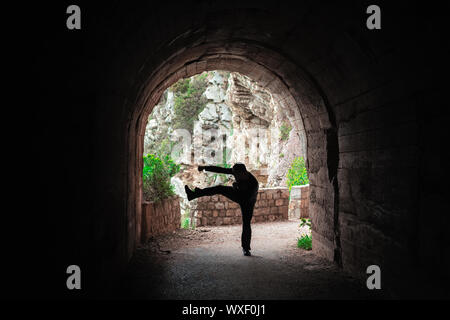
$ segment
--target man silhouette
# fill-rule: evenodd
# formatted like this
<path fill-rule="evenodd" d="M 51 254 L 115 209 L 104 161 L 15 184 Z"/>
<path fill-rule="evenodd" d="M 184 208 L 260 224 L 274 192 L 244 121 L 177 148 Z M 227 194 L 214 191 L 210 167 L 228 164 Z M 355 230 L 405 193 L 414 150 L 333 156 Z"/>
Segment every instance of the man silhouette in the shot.
<path fill-rule="evenodd" d="M 220 194 L 239 204 L 241 209 L 243 226 L 242 231 L 241 240 L 244 256 L 250 256 L 251 227 L 250 223 L 253 215 L 253 211 L 257 197 L 259 185 L 257 179 L 249 172 L 247 170 L 244 164 L 240 163 L 236 163 L 232 168 L 226 168 L 214 166 L 198 166 L 198 170 L 201 171 L 205 170 L 207 171 L 226 174 L 231 174 L 235 177 L 235 181 L 232 187 L 220 185 L 202 189 L 196 187 L 193 192 L 186 184 L 185 189 L 189 201 L 199 197 Z"/>

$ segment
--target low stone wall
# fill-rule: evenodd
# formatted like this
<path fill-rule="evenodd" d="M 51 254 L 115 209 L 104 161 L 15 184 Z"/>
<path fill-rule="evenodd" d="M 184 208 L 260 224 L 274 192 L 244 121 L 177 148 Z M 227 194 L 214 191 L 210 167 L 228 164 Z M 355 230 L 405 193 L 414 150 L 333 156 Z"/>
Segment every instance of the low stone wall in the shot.
<path fill-rule="evenodd" d="M 150 237 L 170 232 L 180 228 L 181 222 L 180 199 L 178 196 L 174 196 L 157 203 L 144 201 L 142 204 L 141 233 L 141 241 L 143 242 L 147 241 Z"/>
<path fill-rule="evenodd" d="M 302 186 L 294 186 L 291 188 L 289 206 L 289 219 L 309 218 L 309 185 L 304 185 Z"/>
<path fill-rule="evenodd" d="M 223 225 L 242 224 L 242 219 L 240 206 L 236 203 L 221 195 L 215 195 L 213 196 L 207 196 L 191 201 L 191 209 L 195 218 L 196 226 L 212 226 Z M 258 192 L 257 200 L 254 211 L 252 222 L 276 221 L 281 220 L 288 220 L 289 192 L 287 188 L 261 188 Z"/>

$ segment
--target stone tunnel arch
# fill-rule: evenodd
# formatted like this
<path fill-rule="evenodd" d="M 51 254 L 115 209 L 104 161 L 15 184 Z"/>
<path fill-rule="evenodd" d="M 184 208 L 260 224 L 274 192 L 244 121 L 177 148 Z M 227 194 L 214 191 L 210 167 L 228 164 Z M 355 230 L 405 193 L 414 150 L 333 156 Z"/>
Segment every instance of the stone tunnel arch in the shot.
<path fill-rule="evenodd" d="M 79 224 L 89 221 L 94 246 L 86 239 L 83 246 L 89 249 L 83 258 L 103 273 L 115 274 L 125 267 L 135 248 L 140 169 L 139 150 L 142 146 L 143 120 L 164 90 L 177 79 L 205 70 L 218 69 L 236 70 L 256 80 L 273 86 L 272 92 L 282 84 L 301 112 L 307 137 L 308 165 L 315 191 L 311 193 L 311 209 L 315 214 L 314 228 L 315 250 L 322 242 L 322 256 L 338 261 L 341 256 L 343 268 L 364 276 L 368 265 L 379 264 L 395 284 L 401 279 L 410 287 L 403 270 L 437 270 L 448 279 L 448 261 L 442 253 L 446 248 L 444 243 L 432 237 L 434 230 L 443 236 L 445 223 L 436 224 L 435 228 L 421 225 L 419 220 L 428 216 L 428 203 L 434 203 L 435 184 L 442 178 L 431 162 L 419 154 L 439 150 L 438 143 L 427 145 L 444 126 L 434 126 L 438 111 L 430 119 L 420 118 L 420 110 L 436 102 L 442 88 L 422 79 L 434 79 L 431 72 L 437 69 L 439 59 L 429 59 L 439 46 L 433 43 L 430 30 L 418 26 L 413 33 L 405 22 L 407 10 L 415 18 L 423 11 L 407 6 L 399 6 L 399 10 L 385 11 L 384 21 L 392 27 L 373 34 L 360 25 L 366 8 L 353 0 L 349 5 L 316 1 L 299 1 L 294 9 L 291 4 L 269 1 L 258 1 L 251 5 L 236 3 L 183 2 L 176 6 L 171 3 L 148 3 L 139 7 L 125 3 L 101 9 L 102 14 L 89 21 L 99 27 L 81 45 L 97 49 L 85 56 L 92 59 L 84 66 L 73 62 L 73 69 L 81 68 L 74 80 L 74 88 L 89 89 L 86 97 L 91 131 L 83 132 L 85 138 L 92 142 L 92 150 L 85 156 L 93 169 L 90 179 L 93 191 L 92 216 L 80 218 Z M 430 69 L 424 65 L 417 65 L 417 61 L 431 61 Z M 430 233 L 430 237 L 418 237 L 422 231 Z M 425 45 L 417 48 L 417 36 Z M 429 251 L 431 242 L 436 249 Z M 107 124 L 104 114 L 110 115 Z M 437 217 L 440 210 L 432 210 Z"/>
<path fill-rule="evenodd" d="M 42 212 L 49 212 L 48 219 L 38 219 L 43 228 L 29 224 L 48 250 L 48 259 L 42 259 L 43 250 L 36 251 L 40 260 L 48 260 L 41 270 L 49 273 L 57 293 L 68 294 L 61 285 L 59 273 L 76 260 L 90 276 L 81 294 L 109 287 L 113 278 L 126 267 L 136 243 L 136 200 L 139 189 L 139 130 L 146 106 L 150 109 L 165 86 L 195 69 L 206 70 L 216 54 L 217 64 L 245 59 L 240 71 L 267 68 L 283 82 L 300 108 L 320 108 L 312 118 L 301 112 L 308 137 L 309 170 L 318 163 L 311 158 L 327 159 L 319 168 L 316 181 L 324 181 L 325 190 L 317 187 L 310 200 L 329 214 L 320 215 L 324 221 L 316 221 L 315 228 L 329 226 L 319 234 L 326 234 L 337 249 L 333 239 L 340 239 L 343 269 L 366 276 L 367 265 L 378 264 L 383 271 L 384 288 L 401 288 L 407 297 L 411 291 L 424 292 L 414 281 L 431 277 L 437 285 L 449 284 L 449 243 L 446 236 L 449 225 L 443 163 L 444 147 L 441 140 L 448 132 L 444 109 L 447 93 L 446 71 L 445 11 L 404 1 L 382 1 L 383 25 L 382 30 L 368 30 L 365 25 L 367 1 L 359 1 L 215 1 L 149 1 L 140 4 L 116 1 L 107 5 L 90 2 L 83 5 L 83 30 L 70 32 L 59 19 L 66 8 L 41 4 L 30 12 L 52 13 L 35 35 L 19 41 L 32 49 L 31 59 L 24 56 L 23 61 L 30 61 L 37 76 L 31 87 L 43 103 L 40 108 L 30 103 L 38 134 L 33 133 L 33 144 L 39 154 L 42 171 L 41 187 L 32 204 L 43 204 Z M 57 161 L 62 155 L 76 164 L 69 179 L 61 179 L 61 173 L 68 168 L 66 161 Z M 32 289 L 27 282 L 22 288 L 14 284 L 14 290 L 26 292 Z M 317 102 L 310 105 L 300 103 L 306 97 Z M 48 278 L 41 275 L 45 287 L 49 287 Z M 329 148 L 312 148 L 315 143 Z M 67 205 L 67 194 L 74 200 Z M 31 50 L 22 50 L 28 56 Z"/>
<path fill-rule="evenodd" d="M 312 231 L 314 239 L 314 253 L 341 264 L 337 200 L 339 198 L 337 182 L 338 150 L 339 152 L 335 118 L 322 91 L 310 76 L 287 58 L 257 43 L 237 41 L 228 43 L 212 42 L 194 46 L 168 58 L 156 71 L 150 73 L 140 91 L 129 129 L 128 188 L 128 235 L 129 247 L 132 248 L 139 240 L 142 192 L 142 167 L 143 141 L 147 119 L 153 108 L 158 102 L 165 89 L 180 79 L 190 77 L 203 71 L 222 70 L 238 72 L 251 78 L 270 91 L 276 100 L 289 111 L 289 116 L 300 120 L 299 127 L 303 129 L 306 140 L 307 165 L 309 174 L 311 193 Z"/>

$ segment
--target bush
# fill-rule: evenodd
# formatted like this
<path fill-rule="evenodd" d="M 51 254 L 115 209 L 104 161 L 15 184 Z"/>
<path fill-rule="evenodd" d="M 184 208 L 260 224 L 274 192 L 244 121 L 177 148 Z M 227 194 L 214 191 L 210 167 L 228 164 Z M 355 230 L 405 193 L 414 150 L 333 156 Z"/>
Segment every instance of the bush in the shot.
<path fill-rule="evenodd" d="M 172 159 L 168 156 L 166 156 L 162 159 L 153 154 L 149 154 L 143 158 L 144 162 L 143 175 L 143 198 L 148 201 L 158 202 L 175 194 L 172 186 L 169 179 L 174 176 L 180 170 L 180 166 L 174 163 Z"/>
<path fill-rule="evenodd" d="M 309 184 L 308 176 L 303 157 L 298 157 L 293 160 L 293 161 L 290 168 L 289 169 L 287 175 L 287 185 L 289 189 L 289 191 L 291 190 L 292 186 Z"/>
<path fill-rule="evenodd" d="M 304 235 L 300 238 L 298 238 L 297 246 L 298 248 L 302 248 L 306 250 L 311 250 L 312 248 L 312 237 L 309 235 Z"/>
<path fill-rule="evenodd" d="M 187 217 L 183 219 L 181 226 L 181 228 L 185 229 L 189 229 L 190 225 L 190 219 L 191 218 Z"/>

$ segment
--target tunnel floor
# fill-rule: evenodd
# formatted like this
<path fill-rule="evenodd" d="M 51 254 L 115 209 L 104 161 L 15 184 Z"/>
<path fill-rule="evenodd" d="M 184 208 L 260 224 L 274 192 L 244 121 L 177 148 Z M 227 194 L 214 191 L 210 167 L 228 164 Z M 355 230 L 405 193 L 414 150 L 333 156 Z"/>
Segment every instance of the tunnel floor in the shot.
<path fill-rule="evenodd" d="M 314 255 L 312 252 L 297 248 L 296 244 L 299 233 L 299 221 L 284 221 L 252 224 L 252 257 L 242 256 L 240 245 L 241 226 L 200 227 L 194 230 L 181 229 L 173 233 L 152 239 L 145 245 L 137 249 L 119 286 L 113 291 L 116 298 L 147 299 L 273 299 L 375 299 L 383 298 L 378 294 L 365 288 L 365 281 L 359 280 L 344 272 L 331 263 Z"/>

